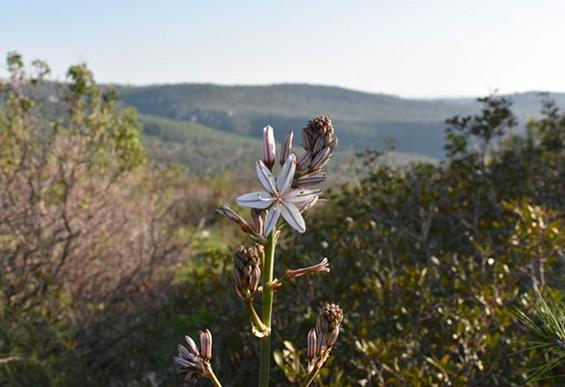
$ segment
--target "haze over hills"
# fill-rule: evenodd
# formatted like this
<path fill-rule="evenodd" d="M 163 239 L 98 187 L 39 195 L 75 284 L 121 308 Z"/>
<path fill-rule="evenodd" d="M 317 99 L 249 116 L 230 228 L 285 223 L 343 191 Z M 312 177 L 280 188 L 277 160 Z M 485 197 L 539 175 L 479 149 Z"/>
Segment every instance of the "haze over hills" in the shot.
<path fill-rule="evenodd" d="M 251 143 L 234 141 L 237 139 L 259 138 L 262 127 L 269 124 L 276 128 L 279 139 L 291 128 L 298 132 L 311 117 L 322 114 L 329 115 L 337 128 L 341 143 L 340 150 L 350 151 L 371 148 L 383 148 L 386 140 L 392 138 L 396 140 L 396 149 L 400 152 L 421 155 L 438 159 L 443 157 L 444 120 L 456 114 L 464 115 L 476 112 L 479 107 L 473 98 L 411 99 L 382 94 L 375 94 L 334 87 L 299 84 L 284 84 L 264 86 L 225 86 L 210 84 L 173 84 L 169 85 L 135 86 L 117 86 L 117 92 L 125 103 L 134 107 L 143 115 L 146 122 L 153 116 L 183 122 L 187 131 L 191 130 L 187 123 L 196 123 L 216 130 L 205 133 L 216 133 L 211 141 L 221 140 L 215 131 L 227 132 L 234 135 L 224 142 L 223 149 L 231 143 L 247 144 Z M 537 92 L 508 95 L 514 102 L 515 113 L 523 124 L 529 116 L 537 115 L 541 106 Z M 151 128 L 146 134 L 157 138 L 171 130 L 171 121 L 159 129 L 161 121 L 153 119 Z M 559 106 L 565 105 L 565 93 L 553 93 L 553 97 Z M 175 138 L 181 129 L 177 125 Z M 184 140 L 190 142 L 188 135 Z"/>

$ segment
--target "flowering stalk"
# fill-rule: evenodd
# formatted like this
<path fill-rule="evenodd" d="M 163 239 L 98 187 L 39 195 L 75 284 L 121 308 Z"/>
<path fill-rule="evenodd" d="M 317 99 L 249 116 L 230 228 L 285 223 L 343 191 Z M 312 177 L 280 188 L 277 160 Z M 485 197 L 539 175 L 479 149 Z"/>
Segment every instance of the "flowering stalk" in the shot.
<path fill-rule="evenodd" d="M 301 233 L 306 232 L 306 224 L 302 214 L 318 203 L 321 190 L 305 188 L 319 184 L 325 180 L 327 175 L 323 169 L 332 157 L 337 143 L 331 121 L 328 117 L 315 117 L 302 131 L 302 140 L 305 153 L 299 156 L 292 149 L 293 133 L 288 134 L 281 149 L 279 161 L 281 166 L 277 177 L 273 177 L 276 155 L 273 128 L 268 126 L 263 129 L 263 139 L 261 149 L 261 159 L 256 161 L 256 173 L 263 190 L 240 195 L 235 201 L 241 206 L 250 208 L 253 222 L 249 222 L 226 206 L 221 206 L 218 210 L 258 244 L 251 247 L 241 246 L 234 255 L 234 284 L 238 294 L 243 298 L 252 323 L 252 331 L 260 340 L 259 387 L 268 387 L 270 378 L 272 331 L 272 317 L 274 292 L 286 282 L 292 281 L 302 276 L 322 272 L 330 272 L 327 257 L 316 265 L 287 271 L 281 280 L 274 280 L 275 251 L 280 231 L 279 221 L 283 220 L 293 229 Z M 323 310 L 314 329 L 308 335 L 309 374 L 302 385 L 307 386 L 315 379 L 318 372 L 325 363 L 336 340 L 343 314 L 338 306 L 329 303 Z M 215 384 L 213 372 L 207 370 L 205 362 L 201 366 L 186 371 L 191 383 L 197 375 L 208 376 Z M 257 313 L 253 304 L 254 296 L 262 293 L 262 307 L 261 316 Z M 189 362 L 186 366 L 192 366 L 194 362 Z"/>
<path fill-rule="evenodd" d="M 272 231 L 267 237 L 267 243 L 265 247 L 265 256 L 263 276 L 262 314 L 263 320 L 268 332 L 265 336 L 260 339 L 260 362 L 259 387 L 269 387 L 271 355 L 271 325 L 274 289 L 270 286 L 273 280 L 275 251 L 277 238 L 277 231 Z"/>
<path fill-rule="evenodd" d="M 301 387 L 308 387 L 314 380 L 318 374 L 319 370 L 320 369 L 313 368 L 307 376 L 305 380 L 302 382 Z"/>

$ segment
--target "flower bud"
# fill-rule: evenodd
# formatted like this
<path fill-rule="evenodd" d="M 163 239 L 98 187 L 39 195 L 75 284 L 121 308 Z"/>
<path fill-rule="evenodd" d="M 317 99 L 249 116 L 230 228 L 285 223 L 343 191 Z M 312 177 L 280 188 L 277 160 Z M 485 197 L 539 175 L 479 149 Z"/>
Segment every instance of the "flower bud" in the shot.
<path fill-rule="evenodd" d="M 262 160 L 265 165 L 270 169 L 272 168 L 275 162 L 275 142 L 273 130 L 272 126 L 266 126 L 263 130 L 263 136 L 261 152 L 262 156 Z"/>
<path fill-rule="evenodd" d="M 334 137 L 334 129 L 331 120 L 325 116 L 319 116 L 309 121 L 307 126 L 302 131 L 302 141 L 305 152 L 299 159 L 297 166 L 297 179 L 307 174 L 318 171 L 325 167 L 332 157 L 337 145 L 337 138 Z"/>
<path fill-rule="evenodd" d="M 303 144 L 306 150 L 313 149 L 315 153 L 323 147 L 329 144 L 333 138 L 334 132 L 332 121 L 326 116 L 320 116 L 309 120 L 308 124 L 303 130 L 303 141 L 307 144 Z"/>
<path fill-rule="evenodd" d="M 302 145 L 304 149 L 310 149 L 311 146 L 309 136 L 307 132 L 303 129 L 301 133 L 302 143 Z"/>
<path fill-rule="evenodd" d="M 239 295 L 243 298 L 253 295 L 257 290 L 259 286 L 261 275 L 259 264 L 261 260 L 263 249 L 259 244 L 251 247 L 240 246 L 234 255 L 234 269 L 233 276 L 234 284 Z"/>
<path fill-rule="evenodd" d="M 339 306 L 335 304 L 326 304 L 321 310 L 316 323 L 317 349 L 317 353 L 320 354 L 328 355 L 335 343 L 339 334 L 340 327 L 343 320 L 343 312 Z"/>
<path fill-rule="evenodd" d="M 217 212 L 225 216 L 230 220 L 238 225 L 244 233 L 251 234 L 251 235 L 255 234 L 255 230 L 248 223 L 248 222 L 235 212 L 225 205 L 221 205 L 220 207 L 216 209 Z"/>
<path fill-rule="evenodd" d="M 251 214 L 254 224 L 255 230 L 258 236 L 264 236 L 264 225 L 266 214 L 266 210 L 256 209 L 251 209 Z"/>
<path fill-rule="evenodd" d="M 298 170 L 306 170 L 311 161 L 311 153 L 310 151 L 306 151 L 298 158 L 297 165 Z"/>
<path fill-rule="evenodd" d="M 320 263 L 307 267 L 299 269 L 291 270 L 290 269 L 286 271 L 286 277 L 290 280 L 294 280 L 294 279 L 304 275 L 312 274 L 320 272 L 329 272 L 330 270 L 328 259 L 324 258 Z"/>
<path fill-rule="evenodd" d="M 326 140 L 325 136 L 321 136 L 317 138 L 315 143 L 314 144 L 313 149 L 313 153 L 316 153 L 323 149 L 326 142 Z"/>
<path fill-rule="evenodd" d="M 317 340 L 315 328 L 312 328 L 309 332 L 307 336 L 307 356 L 309 361 L 313 360 L 318 353 L 317 352 Z"/>
<path fill-rule="evenodd" d="M 284 163 L 288 158 L 292 150 L 293 133 L 291 130 L 286 137 L 282 146 L 280 160 L 280 165 L 283 165 Z"/>
<path fill-rule="evenodd" d="M 200 334 L 200 355 L 204 361 L 209 362 L 212 356 L 212 336 L 209 330 L 207 328 L 205 331 L 201 331 Z"/>
<path fill-rule="evenodd" d="M 319 184 L 326 180 L 327 176 L 327 173 L 323 172 L 317 172 L 310 174 L 306 175 L 296 178 L 293 182 L 293 186 L 297 188 L 300 188 L 308 186 L 315 185 Z"/>
<path fill-rule="evenodd" d="M 327 162 L 331 156 L 331 149 L 326 147 L 321 149 L 312 160 L 309 165 L 308 168 L 309 170 L 314 171 L 320 170 Z"/>

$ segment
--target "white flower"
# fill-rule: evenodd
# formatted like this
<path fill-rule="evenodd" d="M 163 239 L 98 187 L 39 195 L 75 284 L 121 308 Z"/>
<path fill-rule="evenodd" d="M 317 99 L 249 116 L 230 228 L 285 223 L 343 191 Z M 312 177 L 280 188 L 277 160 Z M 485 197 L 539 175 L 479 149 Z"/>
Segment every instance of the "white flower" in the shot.
<path fill-rule="evenodd" d="M 245 207 L 260 209 L 269 209 L 265 221 L 265 236 L 268 236 L 275 228 L 278 220 L 281 215 L 290 226 L 299 232 L 304 233 L 306 228 L 304 220 L 297 205 L 311 200 L 320 194 L 321 190 L 299 189 L 291 189 L 296 167 L 296 156 L 291 153 L 282 167 L 276 180 L 262 161 L 257 161 L 256 169 L 258 178 L 265 191 L 254 192 L 242 195 L 236 199 L 238 204 Z"/>

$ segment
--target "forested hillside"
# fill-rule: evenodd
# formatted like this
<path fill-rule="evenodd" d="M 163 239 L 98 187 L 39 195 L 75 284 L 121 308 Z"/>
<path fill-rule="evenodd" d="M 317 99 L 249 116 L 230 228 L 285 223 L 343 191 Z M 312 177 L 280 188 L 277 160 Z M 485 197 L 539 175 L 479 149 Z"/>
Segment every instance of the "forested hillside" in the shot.
<path fill-rule="evenodd" d="M 134 107 L 142 114 L 158 116 L 180 121 L 197 123 L 226 132 L 247 137 L 258 137 L 263 126 L 270 124 L 276 128 L 280 137 L 290 129 L 299 130 L 309 117 L 324 114 L 331 116 L 340 134 L 340 150 L 362 150 L 370 148 L 383 148 L 389 139 L 394 139 L 397 151 L 416 154 L 440 159 L 445 156 L 442 147 L 444 139 L 445 117 L 468 114 L 478 111 L 479 107 L 473 98 L 422 100 L 401 98 L 389 95 L 365 93 L 341 88 L 298 84 L 286 84 L 266 86 L 224 86 L 208 84 L 177 84 L 139 87 L 117 87 L 117 92 L 124 102 Z M 508 96 L 515 104 L 516 115 L 524 124 L 529 117 L 538 115 L 539 99 L 536 92 Z M 551 94 L 557 103 L 565 102 L 565 94 Z M 523 127 L 518 127 L 518 131 L 523 133 Z"/>
<path fill-rule="evenodd" d="M 184 166 L 190 175 L 203 176 L 218 176 L 229 170 L 237 171 L 238 166 L 248 163 L 257 157 L 258 140 L 224 132 L 195 123 L 184 121 L 177 121 L 156 116 L 140 115 L 140 121 L 143 127 L 143 139 L 152 160 L 167 163 L 177 163 Z"/>

